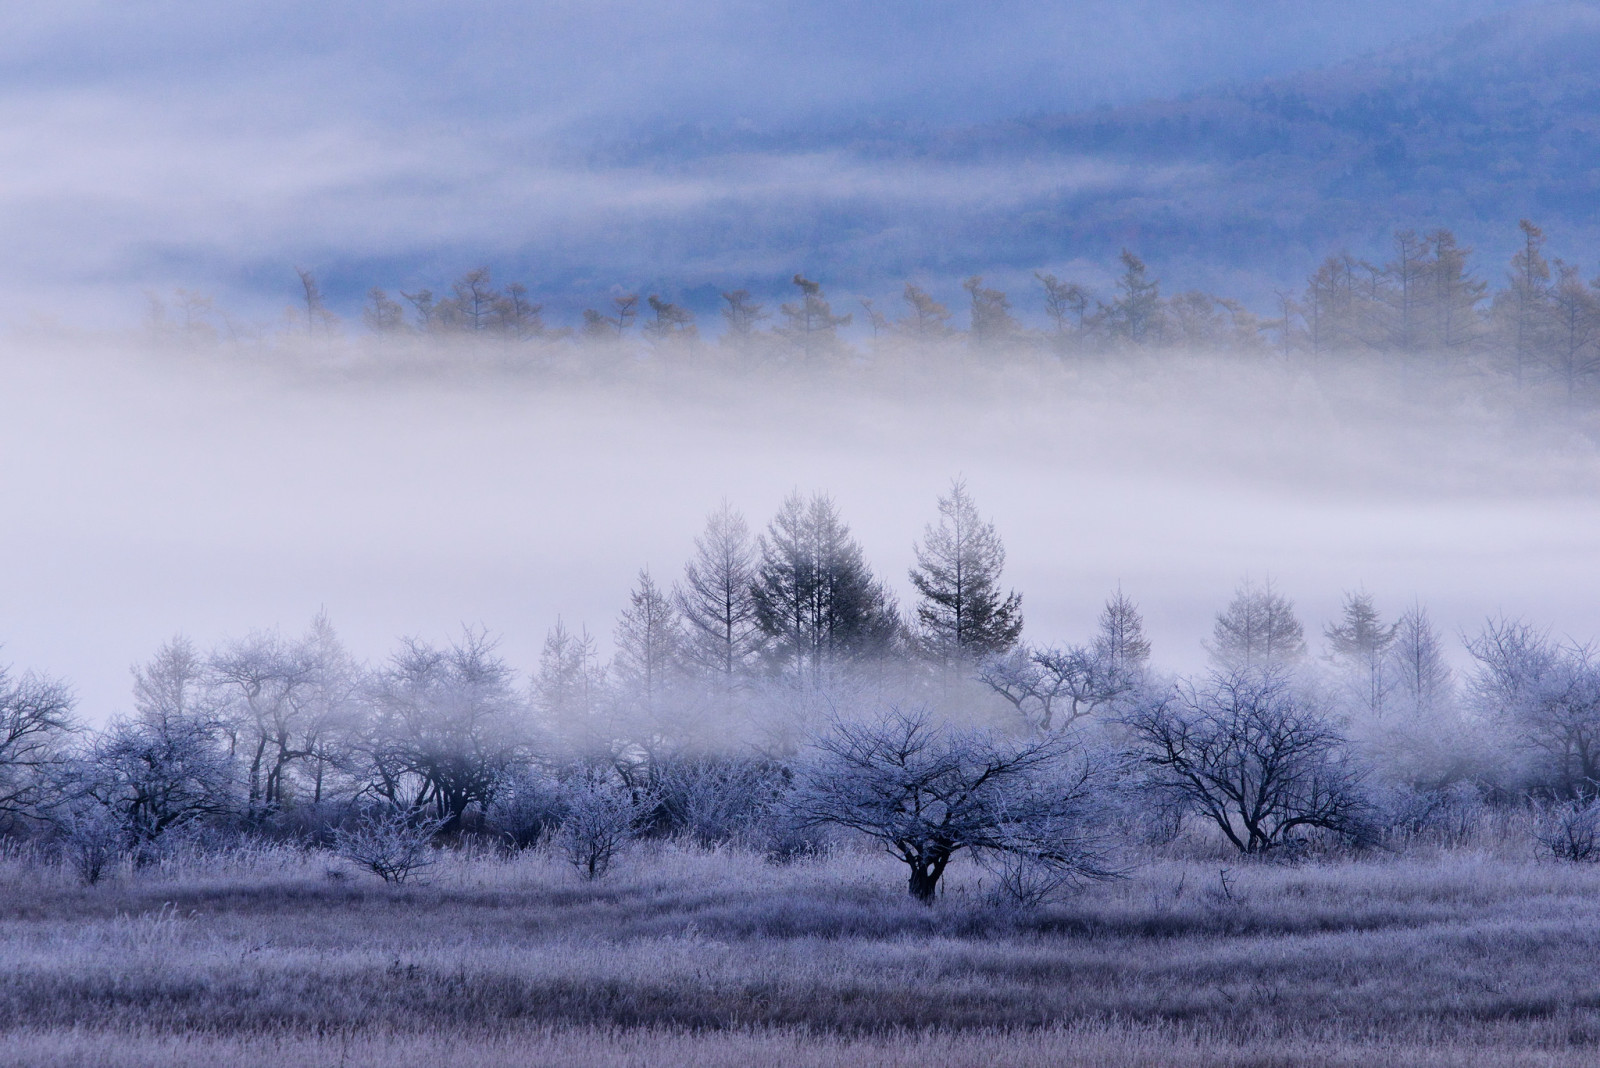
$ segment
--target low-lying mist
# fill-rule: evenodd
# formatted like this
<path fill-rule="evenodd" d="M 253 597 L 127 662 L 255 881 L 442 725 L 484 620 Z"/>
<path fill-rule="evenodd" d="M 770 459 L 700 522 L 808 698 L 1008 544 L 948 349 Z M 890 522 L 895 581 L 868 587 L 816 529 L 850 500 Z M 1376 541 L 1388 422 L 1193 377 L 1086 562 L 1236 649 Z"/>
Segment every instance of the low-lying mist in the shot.
<path fill-rule="evenodd" d="M 96 723 L 127 707 L 128 668 L 177 631 L 205 642 L 267 626 L 295 633 L 324 608 L 358 657 L 381 658 L 401 633 L 440 638 L 466 622 L 502 635 L 501 654 L 527 671 L 556 618 L 607 639 L 641 566 L 670 586 L 710 511 L 726 498 L 759 531 L 791 490 L 831 492 L 876 572 L 908 603 L 912 548 L 953 477 L 961 476 L 1009 550 L 1004 581 L 1022 592 L 1027 636 L 1036 643 L 1085 638 L 1107 593 L 1119 586 L 1140 605 L 1161 667 L 1198 667 L 1213 615 L 1243 577 L 1272 578 L 1313 628 L 1336 614 L 1344 592 L 1364 587 L 1390 616 L 1419 599 L 1444 633 L 1473 629 L 1490 613 L 1522 615 L 1583 639 L 1600 631 L 1593 593 L 1600 578 L 1600 458 L 1585 416 L 1433 363 L 1172 353 L 1059 360 L 1036 351 L 900 350 L 821 368 L 725 366 L 713 344 L 672 364 L 632 351 L 569 346 L 556 364 L 493 347 L 323 345 L 304 348 L 156 348 L 141 342 L 17 338 L 0 347 L 0 503 L 0 659 L 72 680 L 85 718 Z"/>

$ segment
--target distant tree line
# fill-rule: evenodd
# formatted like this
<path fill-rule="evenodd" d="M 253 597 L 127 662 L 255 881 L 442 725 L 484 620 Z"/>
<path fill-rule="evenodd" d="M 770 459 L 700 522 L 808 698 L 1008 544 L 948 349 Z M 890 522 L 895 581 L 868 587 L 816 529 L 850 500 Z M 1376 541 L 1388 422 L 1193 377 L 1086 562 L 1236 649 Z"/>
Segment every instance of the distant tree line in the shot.
<path fill-rule="evenodd" d="M 556 621 L 525 684 L 481 629 L 442 644 L 406 637 L 380 665 L 357 663 L 322 615 L 299 638 L 263 631 L 205 649 L 177 636 L 135 670 L 130 708 L 92 731 L 76 717 L 70 688 L 58 680 L 0 670 L 0 831 L 56 848 L 88 881 L 158 861 L 179 842 L 271 835 L 334 851 L 386 879 L 403 880 L 451 841 L 482 835 L 510 849 L 545 843 L 595 879 L 639 836 L 678 836 L 705 846 L 734 841 L 792 861 L 845 832 L 875 839 L 907 866 L 909 892 L 931 901 L 952 858 L 970 852 L 1018 902 L 1117 873 L 1118 843 L 1210 839 L 1251 857 L 1445 840 L 1490 806 L 1536 806 L 1542 839 L 1556 856 L 1600 860 L 1600 665 L 1590 648 L 1516 620 L 1492 619 L 1465 644 L 1473 668 L 1459 678 L 1422 606 L 1384 617 L 1369 594 L 1351 593 L 1315 655 L 1292 603 L 1271 582 L 1243 584 L 1213 622 L 1207 670 L 1176 678 L 1155 670 L 1139 607 L 1118 589 L 1106 602 L 1092 637 L 1075 645 L 1026 641 L 1021 596 L 1003 584 L 1004 544 L 961 481 L 954 482 L 915 547 L 914 604 L 903 612 L 827 494 L 790 495 L 760 533 L 726 502 L 713 512 L 675 583 L 641 570 L 615 625 L 612 657 L 603 662 L 590 632 Z"/>
<path fill-rule="evenodd" d="M 855 354 L 864 357 L 943 346 L 1036 351 L 1062 357 L 1162 349 L 1238 350 L 1315 358 L 1354 353 L 1387 353 L 1452 359 L 1504 374 L 1519 387 L 1533 381 L 1551 383 L 1573 399 L 1600 379 L 1600 280 L 1585 280 L 1578 265 L 1548 256 L 1543 230 L 1524 219 L 1517 251 L 1494 283 L 1474 266 L 1471 252 L 1447 229 L 1395 232 L 1388 257 L 1376 262 L 1341 252 L 1327 257 L 1299 291 L 1281 290 L 1269 315 L 1258 314 L 1237 301 L 1196 290 L 1167 295 L 1141 258 L 1125 249 L 1109 292 L 1038 271 L 1033 302 L 1042 314 L 1032 327 L 1019 318 L 1010 295 L 973 276 L 963 281 L 963 306 L 952 308 L 915 282 L 906 282 L 895 307 L 860 298 L 856 312 L 837 312 L 818 281 L 794 275 L 795 298 L 770 308 L 745 289 L 725 290 L 714 340 L 704 336 L 693 310 L 660 294 L 615 290 L 600 306 L 584 309 L 576 326 L 553 326 L 521 282 L 497 283 L 486 266 L 472 269 L 443 289 L 370 290 L 361 316 L 366 331 L 381 338 L 479 338 L 518 344 L 595 345 L 641 342 L 656 352 L 718 353 L 740 358 L 804 361 Z M 163 333 L 190 338 L 216 337 L 218 312 L 206 296 L 180 289 L 170 303 L 152 298 L 152 323 Z M 299 303 L 285 315 L 289 328 L 316 336 L 334 334 L 340 326 L 311 270 L 298 269 Z M 839 332 L 852 324 L 870 331 L 870 339 L 851 344 Z M 224 315 L 222 327 L 236 337 L 243 328 Z"/>

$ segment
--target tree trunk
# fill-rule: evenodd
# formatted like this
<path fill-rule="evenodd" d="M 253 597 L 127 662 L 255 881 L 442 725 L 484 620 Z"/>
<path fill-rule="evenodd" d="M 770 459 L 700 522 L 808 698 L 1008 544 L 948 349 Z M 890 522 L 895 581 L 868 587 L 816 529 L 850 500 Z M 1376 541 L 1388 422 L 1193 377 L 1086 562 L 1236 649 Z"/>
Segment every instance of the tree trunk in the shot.
<path fill-rule="evenodd" d="M 940 872 L 935 868 L 924 868 L 920 866 L 912 866 L 909 881 L 909 892 L 914 898 L 927 904 L 932 904 L 935 898 Z"/>

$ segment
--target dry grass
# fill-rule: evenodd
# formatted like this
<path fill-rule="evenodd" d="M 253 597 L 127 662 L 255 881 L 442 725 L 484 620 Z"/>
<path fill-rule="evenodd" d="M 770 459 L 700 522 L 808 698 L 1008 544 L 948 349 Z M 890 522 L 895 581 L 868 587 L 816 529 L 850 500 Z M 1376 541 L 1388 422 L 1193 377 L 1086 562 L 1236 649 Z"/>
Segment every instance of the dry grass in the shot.
<path fill-rule="evenodd" d="M 327 857 L 273 849 L 224 858 L 192 857 L 89 889 L 23 856 L 0 862 L 0 1064 L 430 1064 L 642 1063 L 1232 1065 L 1591 1064 L 1600 1059 L 1600 871 L 1467 851 L 1288 868 L 1177 858 L 1150 862 L 1129 879 L 1030 915 L 989 908 L 976 869 L 955 871 L 948 894 L 931 910 L 910 902 L 887 859 L 849 852 L 786 869 L 737 851 L 709 854 L 667 846 L 633 857 L 602 883 L 585 884 L 549 855 L 455 857 L 436 867 L 426 886 L 387 887 L 352 875 L 329 879 Z"/>

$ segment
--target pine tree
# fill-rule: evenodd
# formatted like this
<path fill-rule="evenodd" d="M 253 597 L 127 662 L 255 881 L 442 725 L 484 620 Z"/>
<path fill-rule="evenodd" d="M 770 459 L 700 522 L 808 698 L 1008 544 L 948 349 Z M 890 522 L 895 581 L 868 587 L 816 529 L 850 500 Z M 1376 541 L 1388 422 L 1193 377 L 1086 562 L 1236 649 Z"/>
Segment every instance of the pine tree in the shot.
<path fill-rule="evenodd" d="M 724 501 L 719 510 L 708 517 L 705 531 L 696 541 L 695 557 L 686 565 L 683 583 L 676 592 L 675 601 L 685 625 L 683 649 L 686 660 L 701 673 L 717 679 L 723 687 L 729 686 L 750 667 L 762 641 L 752 589 L 757 574 L 754 544 L 744 518 Z"/>
<path fill-rule="evenodd" d="M 789 495 L 758 544 L 761 561 L 753 591 L 757 620 L 767 639 L 767 655 L 779 670 L 801 682 L 820 684 L 830 681 L 841 665 L 889 651 L 899 627 L 889 594 L 874 577 L 831 498 L 819 493 L 808 500 L 797 493 Z"/>
<path fill-rule="evenodd" d="M 914 547 L 918 564 L 909 571 L 910 579 L 921 598 L 916 611 L 926 647 L 942 660 L 972 659 L 1005 651 L 1017 642 L 1022 629 L 1021 596 L 1013 591 L 1002 593 L 999 585 L 1006 552 L 992 522 L 982 520 L 962 480 L 954 480 L 950 494 L 938 498 L 939 524 L 926 527 L 922 545 Z"/>
<path fill-rule="evenodd" d="M 629 606 L 622 613 L 616 629 L 614 667 L 617 681 L 625 692 L 651 706 L 661 697 L 677 665 L 682 639 L 681 622 L 673 602 L 656 584 L 646 567 L 639 572 L 637 585 L 631 593 Z"/>
<path fill-rule="evenodd" d="M 1306 650 L 1303 627 L 1294 615 L 1292 602 L 1280 594 L 1270 579 L 1259 588 L 1247 580 L 1239 588 L 1227 608 L 1216 616 L 1212 641 L 1207 645 L 1213 661 L 1224 670 L 1258 669 L 1288 666 L 1304 656 Z"/>

